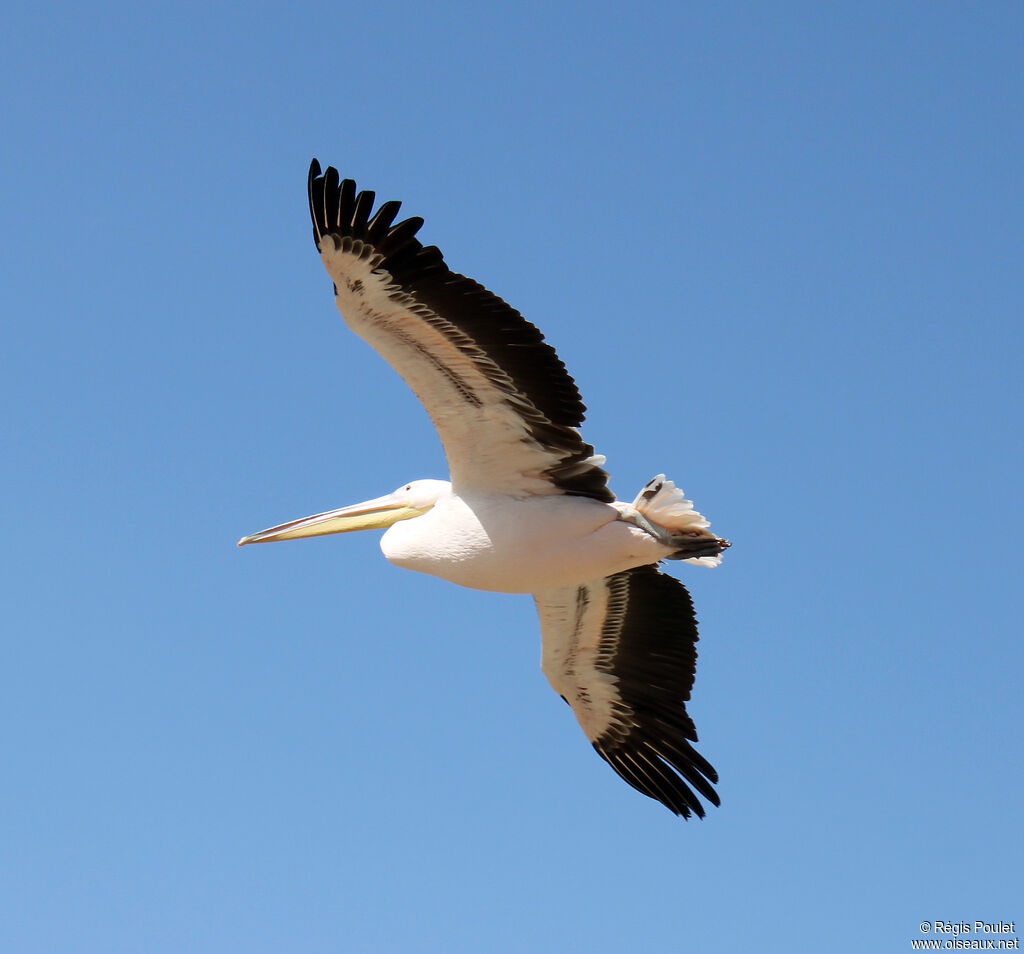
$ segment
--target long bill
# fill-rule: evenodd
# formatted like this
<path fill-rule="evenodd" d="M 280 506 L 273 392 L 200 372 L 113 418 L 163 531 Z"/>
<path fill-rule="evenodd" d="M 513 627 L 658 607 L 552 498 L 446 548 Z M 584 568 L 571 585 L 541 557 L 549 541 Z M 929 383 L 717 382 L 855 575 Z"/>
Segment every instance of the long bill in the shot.
<path fill-rule="evenodd" d="M 339 509 L 310 516 L 279 525 L 241 538 L 238 542 L 238 546 L 249 544 L 301 538 L 366 529 L 381 529 L 389 527 L 397 521 L 414 517 L 423 513 L 424 509 L 413 506 L 406 496 L 394 493 Z"/>

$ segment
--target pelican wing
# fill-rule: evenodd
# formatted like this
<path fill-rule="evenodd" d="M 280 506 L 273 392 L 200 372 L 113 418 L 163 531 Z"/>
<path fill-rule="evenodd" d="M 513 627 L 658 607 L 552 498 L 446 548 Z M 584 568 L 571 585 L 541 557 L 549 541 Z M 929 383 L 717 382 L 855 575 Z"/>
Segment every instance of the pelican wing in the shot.
<path fill-rule="evenodd" d="M 698 737 L 686 709 L 695 674 L 697 629 L 692 603 L 684 584 L 651 566 L 641 566 L 583 585 L 558 588 L 535 594 L 542 632 L 542 668 L 551 685 L 568 703 L 595 749 L 627 783 L 680 815 L 704 815 L 704 808 L 694 790 L 715 806 L 720 801 L 712 785 L 719 780 L 714 769 L 691 745 Z"/>
<path fill-rule="evenodd" d="M 414 237 L 424 220 L 414 217 L 392 225 L 401 203 L 387 201 L 372 215 L 374 192 L 357 192 L 353 180 L 341 180 L 333 167 L 322 175 L 315 159 L 309 173 L 309 195 L 315 242 L 334 284 L 337 304 L 349 327 L 371 344 L 401 375 L 423 404 L 440 434 L 455 489 L 526 496 L 565 493 L 612 501 L 602 458 L 578 435 L 585 409 L 573 380 L 543 335 L 513 308 L 473 280 L 449 270 L 436 246 L 424 246 Z"/>

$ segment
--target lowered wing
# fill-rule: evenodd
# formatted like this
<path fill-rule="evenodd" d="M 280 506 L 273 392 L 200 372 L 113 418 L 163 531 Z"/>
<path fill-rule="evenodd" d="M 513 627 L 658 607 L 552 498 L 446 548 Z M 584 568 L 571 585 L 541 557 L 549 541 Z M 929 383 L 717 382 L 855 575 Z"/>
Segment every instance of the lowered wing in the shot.
<path fill-rule="evenodd" d="M 692 747 L 698 736 L 686 708 L 695 675 L 697 628 L 691 600 L 683 584 L 648 564 L 579 586 L 555 588 L 535 595 L 542 631 L 542 668 L 553 688 L 567 701 L 595 749 L 627 783 L 682 816 L 705 815 L 699 795 L 716 806 L 720 800 L 712 785 L 719 780 L 714 768 Z"/>

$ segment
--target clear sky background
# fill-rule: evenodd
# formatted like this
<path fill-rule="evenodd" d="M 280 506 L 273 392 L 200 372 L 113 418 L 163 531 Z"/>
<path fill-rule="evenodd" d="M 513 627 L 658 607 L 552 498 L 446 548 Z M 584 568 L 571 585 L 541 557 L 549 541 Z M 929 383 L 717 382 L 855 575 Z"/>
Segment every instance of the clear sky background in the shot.
<path fill-rule="evenodd" d="M 382 3 L 5 5 L 0 33 L 2 218 L 3 630 L 0 666 L 0 950 L 14 954 L 254 954 L 356 952 L 906 951 L 924 919 L 1024 921 L 1021 588 L 1022 49 L 1024 8 L 1019 2 L 681 3 Z M 597 757 L 539 671 L 538 625 L 530 598 L 473 592 L 387 565 L 373 532 L 236 550 L 241 534 L 389 491 L 410 478 L 447 475 L 441 449 L 422 410 L 392 371 L 342 324 L 311 240 L 304 181 L 313 155 L 427 221 L 420 236 L 539 324 L 575 376 L 590 410 L 584 435 L 608 456 L 615 490 L 626 498 L 659 471 L 677 480 L 734 546 L 719 570 L 679 567 L 703 622 L 693 713 L 724 802 L 702 822 L 684 822 L 624 785 Z"/>

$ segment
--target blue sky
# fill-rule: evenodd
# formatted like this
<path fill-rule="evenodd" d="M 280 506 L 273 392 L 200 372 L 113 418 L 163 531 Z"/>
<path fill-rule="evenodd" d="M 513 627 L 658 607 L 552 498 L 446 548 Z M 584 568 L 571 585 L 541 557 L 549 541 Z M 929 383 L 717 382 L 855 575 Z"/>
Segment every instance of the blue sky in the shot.
<path fill-rule="evenodd" d="M 1023 12 L 1019 3 L 261 4 L 15 4 L 1 30 L 4 285 L 3 600 L 6 611 L 0 668 L 0 949 L 15 952 L 535 952 L 907 950 L 923 919 L 1022 921 L 1021 415 Z M 574 374 L 590 410 L 584 434 L 607 456 L 617 493 L 628 498 L 654 473 L 669 473 L 734 544 L 721 569 L 682 568 L 703 624 L 692 714 L 721 781 L 722 807 L 688 824 L 623 785 L 595 755 L 539 671 L 538 627 L 529 598 L 471 592 L 388 566 L 371 533 L 236 550 L 237 537 L 273 523 L 377 495 L 411 478 L 445 475 L 444 457 L 421 409 L 390 369 L 342 325 L 312 243 L 303 189 L 312 155 L 427 220 L 421 236 L 540 325 Z"/>

